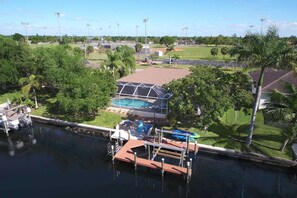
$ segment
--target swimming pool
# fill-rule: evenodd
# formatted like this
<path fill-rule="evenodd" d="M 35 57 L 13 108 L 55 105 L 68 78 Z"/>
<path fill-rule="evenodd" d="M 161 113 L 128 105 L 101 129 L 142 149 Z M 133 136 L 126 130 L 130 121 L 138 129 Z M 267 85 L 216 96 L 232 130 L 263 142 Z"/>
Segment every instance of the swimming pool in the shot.
<path fill-rule="evenodd" d="M 128 108 L 143 108 L 147 107 L 152 106 L 152 102 L 151 104 L 150 102 L 138 99 L 124 98 L 122 99 L 112 99 L 112 103 L 114 106 L 118 106 Z"/>

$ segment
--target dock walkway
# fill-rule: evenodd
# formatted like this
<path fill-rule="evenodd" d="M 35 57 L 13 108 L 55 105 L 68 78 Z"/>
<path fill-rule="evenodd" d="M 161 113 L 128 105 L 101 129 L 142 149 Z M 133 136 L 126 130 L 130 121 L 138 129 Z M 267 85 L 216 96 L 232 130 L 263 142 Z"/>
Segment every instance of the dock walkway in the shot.
<path fill-rule="evenodd" d="M 133 140 L 131 139 L 125 144 L 115 156 L 115 159 L 121 161 L 135 164 L 134 155 L 132 149 L 135 148 L 144 146 L 145 142 L 146 141 L 140 140 Z M 137 166 L 142 166 L 154 169 L 162 170 L 162 163 L 160 162 L 150 160 L 138 157 L 137 158 L 136 162 Z M 169 164 L 165 162 L 163 168 L 164 171 L 167 172 L 180 175 L 184 175 L 187 174 L 187 169 L 188 168 L 175 165 Z M 186 144 L 182 142 L 178 142 L 173 140 L 172 141 L 166 140 L 161 144 L 173 147 L 181 148 L 185 148 Z M 194 145 L 190 145 L 190 146 L 189 150 L 193 152 L 194 152 Z M 190 169 L 188 174 L 191 175 L 191 169 Z M 198 151 L 198 146 L 197 149 Z"/>

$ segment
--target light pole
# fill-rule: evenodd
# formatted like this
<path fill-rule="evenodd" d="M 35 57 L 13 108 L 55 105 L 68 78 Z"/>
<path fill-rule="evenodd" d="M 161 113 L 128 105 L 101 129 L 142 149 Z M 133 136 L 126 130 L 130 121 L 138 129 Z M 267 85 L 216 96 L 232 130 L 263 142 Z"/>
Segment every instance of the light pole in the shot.
<path fill-rule="evenodd" d="M 90 24 L 86 24 L 86 25 L 88 29 L 88 38 L 89 36 L 88 41 L 90 41 Z"/>
<path fill-rule="evenodd" d="M 118 22 L 117 25 L 117 29 L 118 39 L 118 41 L 120 36 L 119 32 L 119 28 L 120 24 Z"/>
<path fill-rule="evenodd" d="M 136 45 L 138 42 L 138 30 L 139 26 L 137 24 L 136 26 Z"/>
<path fill-rule="evenodd" d="M 261 35 L 262 37 L 263 24 L 265 20 L 263 17 L 261 20 L 260 18 L 261 22 Z"/>
<path fill-rule="evenodd" d="M 142 21 L 145 23 L 145 44 L 147 44 L 147 30 L 146 23 L 148 22 L 148 18 L 146 18 Z"/>
<path fill-rule="evenodd" d="M 103 38 L 102 31 L 102 27 L 99 28 L 100 32 L 100 40 L 104 40 L 101 38 Z"/>
<path fill-rule="evenodd" d="M 22 22 L 21 24 L 25 26 L 26 38 L 26 42 L 28 42 L 28 37 L 27 30 L 27 26 L 30 24 L 26 22 Z"/>
<path fill-rule="evenodd" d="M 59 32 L 60 42 L 62 42 L 61 30 L 60 25 L 60 17 L 61 13 L 59 12 L 56 13 L 56 14 L 58 18 L 58 24 Z"/>
<path fill-rule="evenodd" d="M 186 43 L 187 44 L 188 44 L 187 41 L 188 43 L 187 38 L 187 30 L 190 28 L 188 27 L 184 27 L 185 31 Z"/>
<path fill-rule="evenodd" d="M 252 31 L 253 25 L 248 26 L 250 27 L 250 33 L 252 33 Z"/>

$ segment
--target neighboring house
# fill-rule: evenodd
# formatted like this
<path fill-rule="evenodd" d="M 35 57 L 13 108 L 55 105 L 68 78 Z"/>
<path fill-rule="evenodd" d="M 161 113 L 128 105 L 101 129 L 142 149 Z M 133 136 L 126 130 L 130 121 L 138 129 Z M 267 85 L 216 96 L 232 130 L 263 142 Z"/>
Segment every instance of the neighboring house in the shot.
<path fill-rule="evenodd" d="M 269 103 L 270 101 L 269 92 L 270 94 L 272 90 L 277 90 L 281 92 L 285 92 L 284 86 L 284 82 L 292 83 L 293 84 L 297 87 L 297 77 L 294 71 L 282 70 L 278 70 L 270 68 L 267 68 L 264 73 L 264 79 L 262 88 L 262 92 L 260 100 L 259 109 L 264 109 L 265 107 L 265 103 Z M 256 86 L 260 75 L 260 69 L 256 71 L 250 72 L 249 74 L 255 83 Z M 254 91 L 253 94 L 255 93 Z"/>

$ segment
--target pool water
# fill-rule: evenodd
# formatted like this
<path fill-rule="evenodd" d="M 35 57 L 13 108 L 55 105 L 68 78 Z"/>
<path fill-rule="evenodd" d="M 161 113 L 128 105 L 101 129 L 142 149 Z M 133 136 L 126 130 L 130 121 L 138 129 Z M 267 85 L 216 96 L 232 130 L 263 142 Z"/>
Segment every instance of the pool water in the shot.
<path fill-rule="evenodd" d="M 148 170 L 139 166 L 135 172 L 133 164 L 119 163 L 111 164 L 111 159 L 106 154 L 107 139 L 90 135 L 83 135 L 65 131 L 63 129 L 47 125 L 34 123 L 33 127 L 12 133 L 10 141 L 5 134 L 0 133 L 0 197 L 6 198 L 23 197 L 40 197 L 44 198 L 61 197 L 65 198 L 86 197 L 144 198 L 207 197 L 291 197 L 297 197 L 297 184 L 296 173 L 286 169 L 282 169 L 241 160 L 205 154 L 199 151 L 197 159 L 193 161 L 193 174 L 191 182 L 187 184 L 181 177 L 165 173 L 163 178 L 158 170 Z M 14 144 L 18 141 L 23 141 L 23 147 L 13 148 L 9 142 Z M 7 154 L 14 148 L 14 156 Z M 31 142 L 32 138 L 36 139 L 36 143 Z"/>
<path fill-rule="evenodd" d="M 152 103 L 142 100 L 138 99 L 124 98 L 122 99 L 114 99 L 113 98 L 112 103 L 114 106 L 118 106 L 128 108 L 145 108 L 153 105 L 152 104 Z"/>

